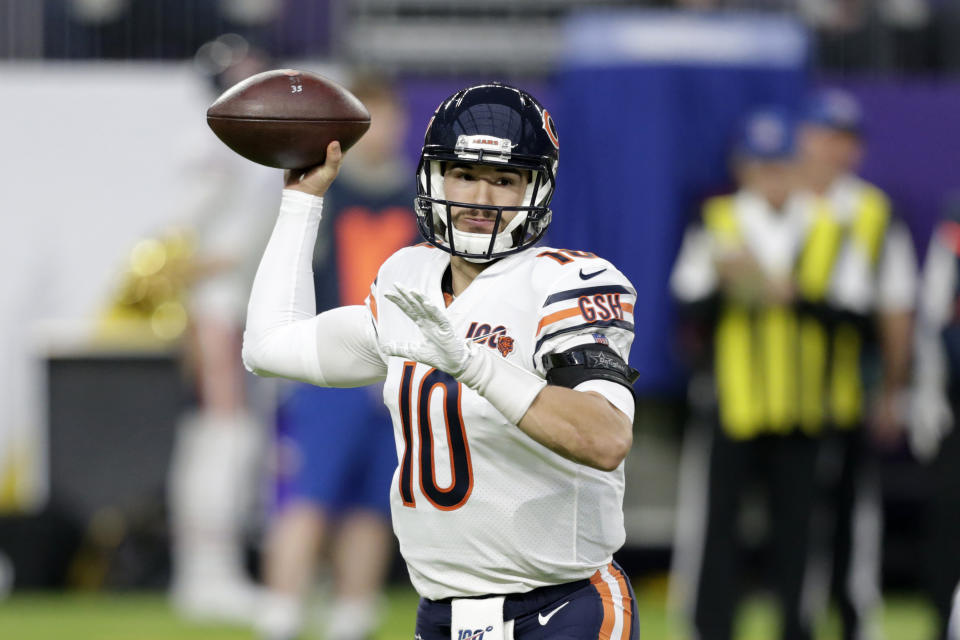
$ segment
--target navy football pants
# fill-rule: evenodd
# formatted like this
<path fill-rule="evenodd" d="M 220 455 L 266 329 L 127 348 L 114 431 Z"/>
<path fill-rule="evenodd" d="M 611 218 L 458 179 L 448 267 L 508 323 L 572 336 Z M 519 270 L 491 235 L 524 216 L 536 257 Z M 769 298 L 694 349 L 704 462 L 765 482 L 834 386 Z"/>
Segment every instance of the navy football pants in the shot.
<path fill-rule="evenodd" d="M 588 579 L 565 584 L 539 588 L 527 593 L 507 595 L 504 606 L 504 620 L 515 620 L 513 640 L 639 640 L 639 630 L 637 606 L 629 579 L 616 563 L 612 563 Z M 416 640 L 451 640 L 450 622 L 451 606 L 449 601 L 420 600 L 416 626 Z"/>

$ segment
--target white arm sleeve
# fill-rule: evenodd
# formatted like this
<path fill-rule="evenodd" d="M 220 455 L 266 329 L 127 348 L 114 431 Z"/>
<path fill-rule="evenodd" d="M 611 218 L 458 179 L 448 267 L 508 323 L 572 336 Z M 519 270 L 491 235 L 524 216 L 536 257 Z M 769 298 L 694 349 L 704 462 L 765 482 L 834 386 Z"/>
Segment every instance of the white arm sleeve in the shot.
<path fill-rule="evenodd" d="M 386 366 L 379 352 L 372 317 L 365 306 L 340 307 L 316 316 L 312 260 L 323 200 L 300 192 L 284 190 L 278 219 L 258 268 L 251 292 L 243 344 L 243 360 L 247 369 L 259 375 L 291 378 L 322 386 L 351 387 L 374 383 L 386 377 Z"/>

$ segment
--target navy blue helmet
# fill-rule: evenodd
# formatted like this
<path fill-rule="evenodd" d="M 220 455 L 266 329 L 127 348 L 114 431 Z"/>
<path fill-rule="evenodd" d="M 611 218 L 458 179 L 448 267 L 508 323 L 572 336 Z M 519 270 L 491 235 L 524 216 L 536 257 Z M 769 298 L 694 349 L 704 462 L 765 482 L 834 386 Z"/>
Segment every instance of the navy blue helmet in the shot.
<path fill-rule="evenodd" d="M 549 205 L 554 192 L 558 159 L 558 140 L 556 127 L 550 115 L 535 98 L 522 90 L 498 83 L 489 83 L 466 88 L 446 99 L 437 109 L 427 128 L 417 173 L 416 209 L 419 230 L 427 242 L 449 253 L 477 262 L 484 262 L 523 250 L 539 241 L 550 222 L 552 214 Z M 508 167 L 529 173 L 529 179 L 522 203 L 518 206 L 501 207 L 448 201 L 444 196 L 443 174 L 448 164 L 456 162 Z M 492 210 L 496 216 L 493 234 L 459 231 L 450 223 L 452 206 Z M 517 211 L 517 216 L 498 232 L 504 211 Z"/>

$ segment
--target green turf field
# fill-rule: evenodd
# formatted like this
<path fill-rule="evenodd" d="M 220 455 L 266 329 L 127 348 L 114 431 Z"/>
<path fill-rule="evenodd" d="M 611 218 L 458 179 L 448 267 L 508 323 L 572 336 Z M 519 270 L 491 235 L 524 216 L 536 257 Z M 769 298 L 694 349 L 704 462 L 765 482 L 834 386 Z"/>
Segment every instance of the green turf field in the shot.
<path fill-rule="evenodd" d="M 193 625 L 177 620 L 161 595 L 84 595 L 34 594 L 15 596 L 0 603 L 0 639 L 12 640 L 253 640 L 253 634 L 247 630 L 227 627 Z M 927 640 L 932 634 L 931 610 L 915 597 L 894 596 L 887 599 L 882 618 L 883 637 L 889 640 Z M 642 640 L 685 640 L 680 626 L 667 619 L 660 590 L 638 590 Z M 416 598 L 411 590 L 395 589 L 390 592 L 388 612 L 376 640 L 412 640 Z M 738 622 L 738 640 L 773 640 L 776 636 L 776 617 L 773 607 L 764 598 L 755 598 L 746 603 Z M 835 619 L 825 621 L 819 626 L 817 640 L 832 640 L 840 637 Z"/>

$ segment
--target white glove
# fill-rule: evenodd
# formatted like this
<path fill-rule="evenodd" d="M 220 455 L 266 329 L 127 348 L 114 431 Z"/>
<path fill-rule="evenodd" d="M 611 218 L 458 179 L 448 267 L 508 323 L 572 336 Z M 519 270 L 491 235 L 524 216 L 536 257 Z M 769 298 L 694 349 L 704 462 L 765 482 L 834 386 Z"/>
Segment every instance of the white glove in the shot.
<path fill-rule="evenodd" d="M 422 363 L 445 372 L 483 396 L 513 424 L 518 424 L 546 382 L 536 374 L 514 365 L 494 351 L 458 336 L 445 311 L 428 300 L 426 295 L 398 284 L 393 292 L 383 295 L 395 304 L 419 327 L 426 340 L 418 343 L 385 342 L 381 346 L 382 351 L 388 355 Z"/>
<path fill-rule="evenodd" d="M 470 346 L 475 353 L 477 345 L 457 336 L 452 325 L 445 312 L 429 301 L 423 293 L 409 289 L 398 284 L 394 292 L 383 294 L 386 298 L 395 304 L 412 320 L 416 323 L 427 341 L 416 343 L 404 343 L 390 342 L 382 345 L 384 352 L 390 355 L 422 363 L 443 371 L 457 378 L 463 373 L 472 354 Z"/>
<path fill-rule="evenodd" d="M 928 461 L 935 456 L 939 448 L 941 440 L 949 433 L 954 418 L 948 400 L 942 391 L 928 389 L 918 389 L 913 392 L 911 400 L 911 407 L 909 421 L 909 443 L 914 454 L 920 461 Z"/>

